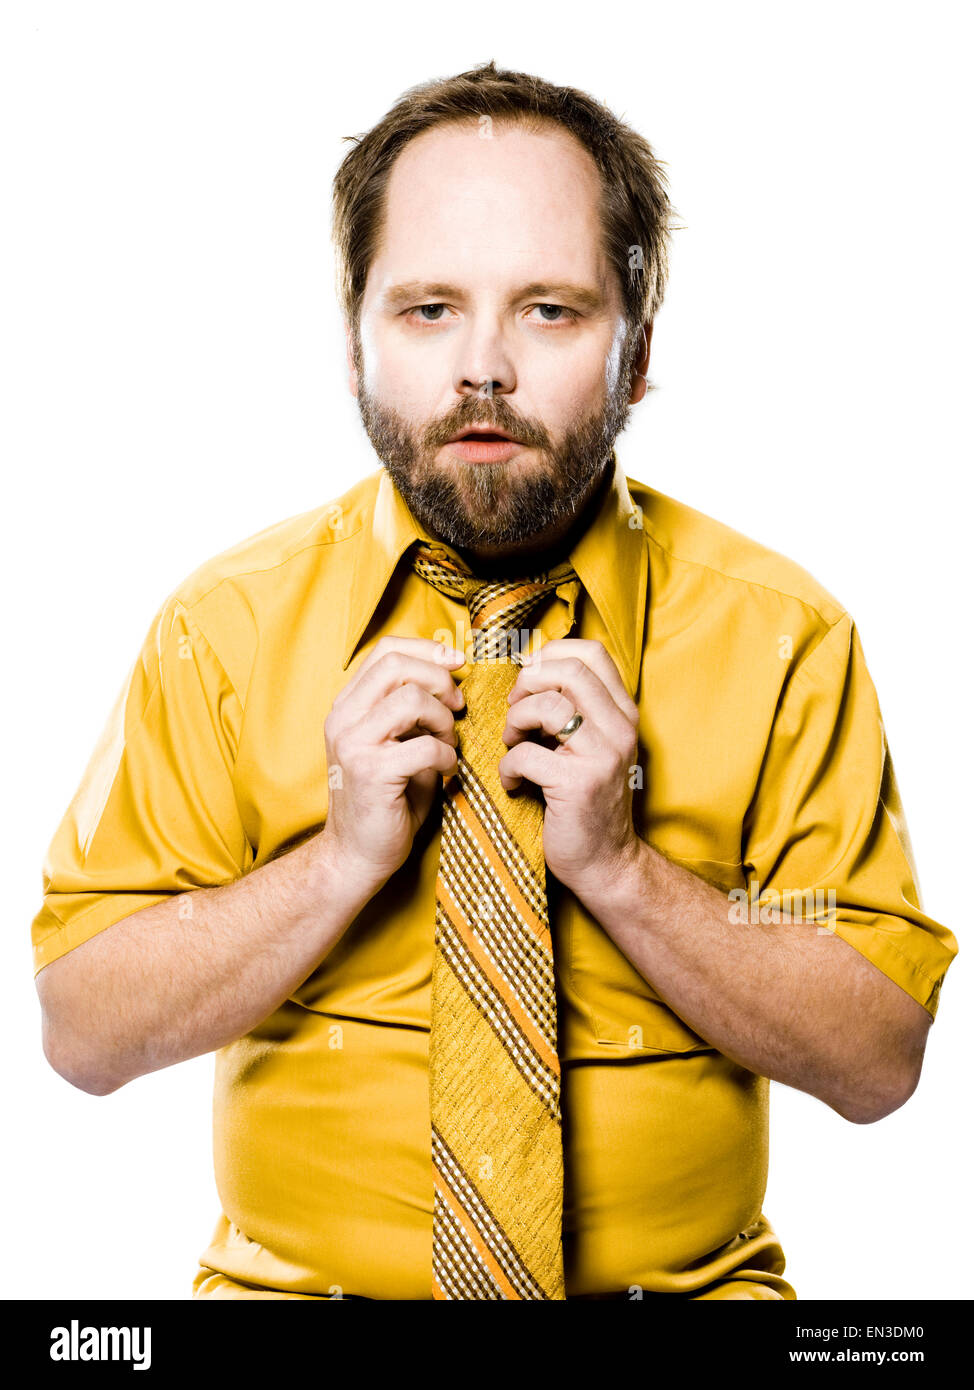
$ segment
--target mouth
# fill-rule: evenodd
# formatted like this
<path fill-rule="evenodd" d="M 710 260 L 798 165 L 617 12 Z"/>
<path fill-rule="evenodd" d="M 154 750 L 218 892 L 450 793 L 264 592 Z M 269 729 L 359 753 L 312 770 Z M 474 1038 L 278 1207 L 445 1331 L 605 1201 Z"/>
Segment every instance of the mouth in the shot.
<path fill-rule="evenodd" d="M 447 443 L 452 444 L 463 442 L 479 443 L 477 442 L 491 443 L 504 442 L 517 444 L 521 443 L 516 437 L 506 431 L 486 426 L 475 425 L 467 428 L 454 435 Z"/>
<path fill-rule="evenodd" d="M 451 453 L 466 464 L 482 465 L 509 463 L 523 447 L 522 443 L 504 430 L 475 425 L 459 432 L 446 443 Z"/>

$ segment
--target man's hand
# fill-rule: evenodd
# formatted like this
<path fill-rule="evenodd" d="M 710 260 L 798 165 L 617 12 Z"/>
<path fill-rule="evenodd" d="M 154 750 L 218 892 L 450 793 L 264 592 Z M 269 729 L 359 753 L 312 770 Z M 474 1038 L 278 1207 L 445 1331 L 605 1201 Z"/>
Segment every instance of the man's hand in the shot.
<path fill-rule="evenodd" d="M 337 865 L 378 889 L 407 858 L 416 832 L 428 814 L 441 777 L 457 771 L 455 713 L 466 704 L 451 672 L 465 662 L 464 654 L 427 639 L 383 637 L 337 697 L 324 725 L 331 787 L 322 844 Z"/>
<path fill-rule="evenodd" d="M 917 1086 L 930 1017 L 927 1010 L 840 937 L 775 910 L 772 924 L 750 929 L 731 923 L 727 894 L 664 856 L 637 835 L 632 824 L 629 769 L 637 760 L 637 711 L 602 644 L 565 638 L 547 643 L 515 682 L 504 740 L 512 749 L 499 762 L 502 783 L 509 791 L 524 777 L 540 785 L 545 793 L 544 850 L 549 868 L 580 900 L 664 1003 L 706 1042 L 745 1069 L 815 1095 L 850 1121 L 868 1124 L 900 1107 Z M 578 709 L 585 719 L 565 744 L 552 750 L 524 741 L 529 730 L 555 735 Z"/>
<path fill-rule="evenodd" d="M 498 764 L 503 787 L 512 792 L 524 777 L 542 787 L 546 801 L 543 848 L 550 871 L 584 902 L 598 900 L 599 887 L 631 861 L 641 847 L 632 822 L 631 768 L 636 763 L 638 711 L 605 647 L 599 642 L 568 638 L 552 640 L 524 664 L 509 697 L 510 708 L 503 738 L 510 750 Z M 552 737 L 563 728 L 577 711 L 583 715 L 583 723 L 563 745 L 548 748 L 527 740 L 529 731 L 540 730 Z"/>

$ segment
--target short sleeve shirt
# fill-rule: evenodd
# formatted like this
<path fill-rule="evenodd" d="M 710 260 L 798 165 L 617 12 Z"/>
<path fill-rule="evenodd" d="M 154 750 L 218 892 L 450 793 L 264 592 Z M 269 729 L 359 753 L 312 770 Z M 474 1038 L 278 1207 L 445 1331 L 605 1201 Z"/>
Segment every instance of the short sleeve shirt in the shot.
<path fill-rule="evenodd" d="M 634 825 L 648 843 L 727 893 L 744 932 L 762 904 L 808 903 L 822 923 L 935 1016 L 943 977 L 958 947 L 951 932 L 924 912 L 883 721 L 854 620 L 809 573 L 785 557 L 630 477 L 613 456 L 611 474 L 571 560 L 582 584 L 572 625 L 565 598 L 555 592 L 532 620 L 545 639 L 571 635 L 603 642 L 639 708 L 639 764 L 634 780 Z M 382 635 L 445 637 L 463 650 L 470 627 L 465 608 L 412 573 L 406 552 L 426 535 L 382 468 L 330 503 L 270 527 L 202 565 L 162 603 L 44 862 L 43 903 L 31 927 L 36 972 L 142 907 L 241 878 L 323 828 L 330 799 L 323 724 L 334 699 Z M 300 987 L 262 1025 L 215 1053 L 214 1152 L 221 1211 L 192 1283 L 195 1296 L 430 1298 L 433 1196 L 429 1141 L 428 1047 L 438 826 L 435 814 L 418 833 L 410 856 Z M 640 1290 L 696 1297 L 794 1297 L 776 1234 L 763 1209 L 768 1160 L 768 1080 L 737 1065 L 685 1025 L 576 899 L 548 876 L 563 1079 L 566 1286 L 570 1298 Z M 145 1211 L 146 1247 L 155 1237 Z"/>

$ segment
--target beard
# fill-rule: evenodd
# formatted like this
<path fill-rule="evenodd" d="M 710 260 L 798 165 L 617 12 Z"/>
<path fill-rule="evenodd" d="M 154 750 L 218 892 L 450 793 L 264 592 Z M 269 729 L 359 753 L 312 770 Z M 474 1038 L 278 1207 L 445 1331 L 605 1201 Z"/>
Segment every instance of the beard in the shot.
<path fill-rule="evenodd" d="M 555 445 L 542 422 L 517 415 L 503 396 L 465 395 L 443 418 L 415 430 L 394 410 L 381 404 L 366 390 L 358 345 L 355 354 L 359 382 L 358 403 L 363 425 L 373 447 L 414 517 L 433 536 L 460 550 L 494 547 L 525 546 L 553 531 L 560 533 L 597 489 L 617 437 L 628 422 L 631 371 L 638 343 L 628 346 L 614 389 L 608 390 L 601 406 L 588 416 L 578 413 L 571 419 L 562 441 Z M 435 455 L 450 439 L 474 424 L 506 432 L 538 452 L 538 462 L 527 467 L 518 457 L 506 462 L 473 464 L 457 459 L 438 464 Z"/>

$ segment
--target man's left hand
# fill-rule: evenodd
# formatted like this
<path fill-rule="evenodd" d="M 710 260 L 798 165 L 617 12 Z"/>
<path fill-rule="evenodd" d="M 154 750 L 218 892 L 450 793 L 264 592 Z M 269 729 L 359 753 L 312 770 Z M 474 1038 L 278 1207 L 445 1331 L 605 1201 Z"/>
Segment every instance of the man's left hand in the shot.
<path fill-rule="evenodd" d="M 550 641 L 524 663 L 509 697 L 509 714 L 502 737 L 510 750 L 498 763 L 502 786 L 513 792 L 524 778 L 542 788 L 546 803 L 543 838 L 544 857 L 551 872 L 586 904 L 598 900 L 599 891 L 634 863 L 642 846 L 633 826 L 631 775 L 638 756 L 638 710 L 608 652 L 600 642 L 568 638 Z M 583 722 L 562 745 L 547 749 L 527 737 L 535 729 L 553 737 L 579 712 Z"/>

